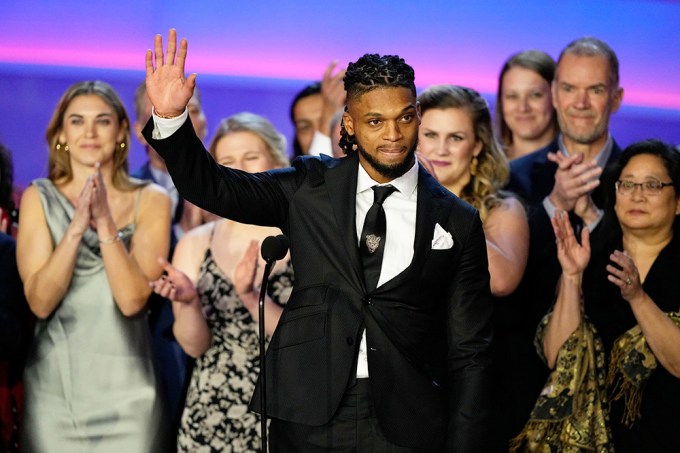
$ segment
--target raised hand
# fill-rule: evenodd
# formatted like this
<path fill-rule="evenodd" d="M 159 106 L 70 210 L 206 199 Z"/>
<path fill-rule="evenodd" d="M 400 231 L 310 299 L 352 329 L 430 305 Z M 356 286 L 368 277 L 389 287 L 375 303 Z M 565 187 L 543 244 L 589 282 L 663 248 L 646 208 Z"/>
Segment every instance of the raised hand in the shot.
<path fill-rule="evenodd" d="M 177 50 L 177 37 L 175 28 L 169 31 L 167 52 L 164 56 L 163 49 L 162 36 L 157 34 L 154 38 L 154 51 L 146 50 L 146 84 L 147 94 L 156 113 L 163 117 L 175 117 L 182 114 L 192 96 L 196 82 L 196 73 L 192 74 L 186 79 L 184 75 L 188 44 L 186 38 L 180 41 L 179 50 Z"/>
<path fill-rule="evenodd" d="M 574 210 L 577 200 L 583 196 L 588 194 L 600 184 L 599 177 L 603 170 L 592 160 L 584 163 L 582 154 L 578 154 L 570 156 L 566 156 L 560 152 L 555 153 L 548 153 L 547 158 L 559 166 L 555 174 L 555 183 L 549 198 L 552 204 L 558 209 L 566 211 Z"/>
<path fill-rule="evenodd" d="M 164 258 L 159 258 L 158 261 L 162 266 L 167 275 L 163 275 L 160 279 L 150 282 L 150 286 L 155 293 L 173 301 L 187 303 L 199 303 L 197 291 L 192 281 L 181 271 L 175 267 Z"/>
<path fill-rule="evenodd" d="M 346 93 L 343 80 L 346 70 L 347 69 L 343 69 L 334 74 L 333 73 L 337 65 L 337 61 L 333 61 L 327 68 L 324 73 L 321 84 L 321 93 L 323 101 L 323 106 L 322 115 L 320 120 L 319 131 L 327 136 L 331 136 L 330 124 L 334 116 L 346 103 Z"/>
<path fill-rule="evenodd" d="M 589 262 L 591 250 L 589 240 L 589 229 L 583 228 L 581 236 L 581 244 L 577 241 L 572 227 L 569 221 L 569 217 L 565 211 L 557 210 L 555 216 L 551 220 L 556 239 L 558 258 L 564 275 L 571 276 L 582 274 Z"/>

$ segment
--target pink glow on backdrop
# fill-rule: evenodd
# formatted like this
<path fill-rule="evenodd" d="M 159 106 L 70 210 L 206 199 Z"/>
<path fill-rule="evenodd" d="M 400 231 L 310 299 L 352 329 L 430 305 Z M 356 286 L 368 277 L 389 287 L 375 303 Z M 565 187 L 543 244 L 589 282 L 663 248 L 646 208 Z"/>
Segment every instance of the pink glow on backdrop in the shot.
<path fill-rule="evenodd" d="M 194 52 L 189 55 L 187 71 L 205 75 L 221 75 L 283 79 L 312 80 L 319 78 L 326 62 L 320 67 L 318 60 L 299 60 L 292 64 L 281 57 L 246 54 L 241 52 L 222 58 L 209 57 L 204 53 Z M 138 52 L 128 49 L 118 52 L 110 52 L 102 53 L 88 47 L 43 49 L 38 55 L 29 42 L 23 47 L 0 47 L 0 61 L 21 64 L 25 63 L 47 65 L 142 71 L 144 67 L 144 49 Z M 622 83 L 625 88 L 625 105 L 672 109 L 680 109 L 680 88 L 676 77 L 673 85 L 662 80 L 650 84 L 638 74 L 635 80 L 626 80 L 625 67 L 622 67 Z M 460 68 L 432 67 L 421 69 L 415 64 L 418 86 L 422 88 L 433 84 L 444 83 L 453 83 L 470 86 L 482 92 L 493 94 L 496 90 L 496 67 L 491 67 L 473 72 L 461 72 Z"/>

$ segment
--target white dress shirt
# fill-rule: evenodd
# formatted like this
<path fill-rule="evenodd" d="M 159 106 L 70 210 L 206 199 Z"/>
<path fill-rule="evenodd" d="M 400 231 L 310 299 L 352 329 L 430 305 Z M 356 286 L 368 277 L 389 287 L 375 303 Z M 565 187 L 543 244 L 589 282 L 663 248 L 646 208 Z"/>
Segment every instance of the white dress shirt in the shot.
<path fill-rule="evenodd" d="M 398 189 L 385 199 L 383 204 L 386 220 L 386 239 L 381 271 L 377 286 L 381 285 L 395 277 L 409 266 L 414 256 L 415 225 L 417 198 L 418 166 L 417 162 L 403 175 L 383 185 L 391 185 Z M 370 177 L 359 163 L 356 200 L 356 220 L 357 242 L 358 246 L 366 215 L 373 203 L 373 192 L 372 187 L 379 184 Z M 368 377 L 368 367 L 365 330 L 360 345 L 357 367 L 357 378 Z"/>

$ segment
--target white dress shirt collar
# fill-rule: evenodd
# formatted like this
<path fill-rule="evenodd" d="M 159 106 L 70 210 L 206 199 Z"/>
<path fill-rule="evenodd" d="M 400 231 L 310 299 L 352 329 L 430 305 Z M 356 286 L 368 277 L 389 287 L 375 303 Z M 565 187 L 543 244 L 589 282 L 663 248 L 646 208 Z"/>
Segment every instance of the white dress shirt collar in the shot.
<path fill-rule="evenodd" d="M 371 178 L 361 164 L 359 164 L 359 168 L 357 184 L 357 194 L 358 194 L 370 189 L 376 185 L 384 185 L 388 184 L 393 186 L 402 194 L 407 197 L 411 195 L 417 186 L 418 178 L 418 163 L 416 158 L 415 163 L 407 172 L 395 179 L 384 184 L 380 184 Z"/>

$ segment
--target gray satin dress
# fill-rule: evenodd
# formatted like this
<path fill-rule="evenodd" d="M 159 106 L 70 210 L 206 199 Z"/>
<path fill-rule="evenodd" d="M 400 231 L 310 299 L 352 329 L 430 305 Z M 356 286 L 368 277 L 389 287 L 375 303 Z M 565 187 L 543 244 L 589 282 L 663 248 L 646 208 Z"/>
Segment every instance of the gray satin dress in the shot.
<path fill-rule="evenodd" d="M 62 302 L 48 318 L 37 322 L 33 344 L 25 369 L 25 418 L 23 439 L 26 452 L 93 452 L 140 453 L 158 451 L 160 447 L 161 403 L 157 391 L 146 314 L 126 318 L 117 307 L 108 282 L 95 230 L 88 230 L 81 243 L 69 288 Z M 48 179 L 40 179 L 32 183 L 38 188 L 49 229 L 55 246 L 61 241 L 74 214 L 74 208 Z M 127 248 L 135 230 L 139 200 L 139 193 L 133 223 L 120 230 Z"/>

